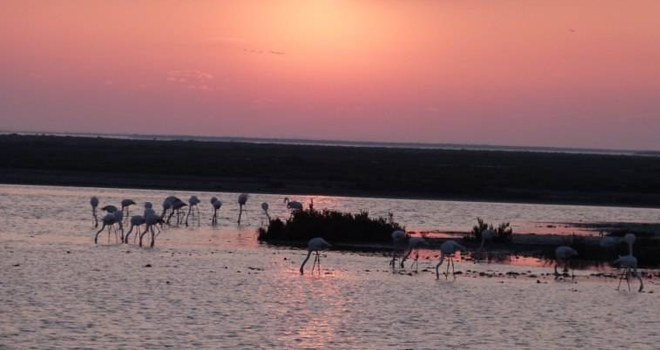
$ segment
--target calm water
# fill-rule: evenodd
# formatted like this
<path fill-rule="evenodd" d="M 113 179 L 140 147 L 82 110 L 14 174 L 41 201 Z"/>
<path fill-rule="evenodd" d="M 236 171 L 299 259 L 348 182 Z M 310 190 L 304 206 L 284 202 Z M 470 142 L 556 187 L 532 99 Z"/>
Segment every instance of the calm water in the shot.
<path fill-rule="evenodd" d="M 261 222 L 260 202 L 269 201 L 272 216 L 288 216 L 282 202 L 283 195 L 255 195 L 248 200 L 248 226 L 237 227 L 235 221 L 238 215 L 237 194 L 213 194 L 224 200 L 219 227 L 208 227 L 210 194 L 203 193 L 16 186 L 0 186 L 0 349 L 141 349 L 438 349 L 555 349 L 578 348 L 619 349 L 657 349 L 660 345 L 660 287 L 654 278 L 645 281 L 647 293 L 616 292 L 616 281 L 579 273 L 575 283 L 553 281 L 549 268 L 459 263 L 455 267 L 464 273 L 455 280 L 434 280 L 432 261 L 421 261 L 419 275 L 391 274 L 385 257 L 329 251 L 323 255 L 321 274 L 299 276 L 298 267 L 307 252 L 293 249 L 276 249 L 255 243 L 254 232 Z M 396 220 L 418 230 L 468 230 L 477 215 L 492 221 L 511 221 L 518 232 L 536 227 L 536 222 L 595 221 L 653 222 L 659 216 L 657 210 L 613 208 L 322 197 L 314 197 L 315 208 L 334 208 L 351 211 L 366 210 L 379 216 L 393 211 Z M 116 204 L 127 196 L 139 202 L 150 200 L 158 207 L 165 196 L 172 194 L 185 198 L 194 193 L 202 198 L 202 227 L 165 229 L 154 249 L 141 249 L 133 245 L 108 244 L 105 235 L 95 247 L 88 200 L 92 194 L 100 197 L 102 204 Z M 515 271 L 526 275 L 488 278 L 477 275 L 480 271 L 500 273 Z M 294 197 L 307 202 L 309 197 Z"/>

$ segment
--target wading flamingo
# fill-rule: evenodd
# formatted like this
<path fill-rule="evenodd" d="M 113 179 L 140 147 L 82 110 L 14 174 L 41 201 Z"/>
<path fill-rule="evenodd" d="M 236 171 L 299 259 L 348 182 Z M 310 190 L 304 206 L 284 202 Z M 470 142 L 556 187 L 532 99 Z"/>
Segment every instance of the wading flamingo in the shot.
<path fill-rule="evenodd" d="M 303 205 L 301 202 L 295 201 L 290 201 L 288 197 L 285 197 L 284 200 L 285 205 L 286 203 L 287 208 L 293 211 L 297 211 L 295 210 L 302 211 L 303 209 Z"/>
<path fill-rule="evenodd" d="M 320 256 L 319 251 L 324 250 L 331 247 L 329 243 L 322 238 L 317 237 L 309 240 L 308 245 L 308 253 L 300 268 L 300 274 L 302 275 L 304 272 L 304 267 L 313 252 L 315 252 L 315 259 L 312 268 L 312 274 L 316 265 L 318 265 L 318 270 L 320 274 Z"/>
<path fill-rule="evenodd" d="M 193 223 L 194 225 L 195 217 L 197 218 L 198 226 L 202 225 L 201 224 L 200 216 L 199 211 L 197 205 L 201 202 L 197 196 L 194 195 L 189 198 L 189 209 L 186 218 L 185 225 L 188 226 L 188 220 L 192 212 L 193 218 Z"/>
<path fill-rule="evenodd" d="M 263 202 L 261 205 L 261 207 L 265 214 L 268 220 L 269 223 L 271 219 L 271 218 L 268 212 L 269 206 L 267 202 Z"/>
<path fill-rule="evenodd" d="M 635 242 L 636 238 L 635 234 L 631 233 L 629 233 L 625 235 L 623 239 L 624 241 L 628 246 L 628 255 L 633 255 L 633 245 Z"/>
<path fill-rule="evenodd" d="M 92 214 L 94 222 L 94 228 L 97 228 L 98 226 L 98 219 L 97 215 L 96 210 L 99 204 L 99 200 L 96 196 L 92 196 L 90 200 L 90 204 L 92 208 Z"/>
<path fill-rule="evenodd" d="M 446 257 L 447 260 L 447 270 L 445 274 L 447 280 L 449 271 L 450 265 L 452 269 L 452 274 L 455 279 L 455 274 L 453 256 L 458 251 L 464 251 L 465 247 L 456 242 L 452 240 L 450 240 L 443 243 L 440 247 L 440 260 L 435 269 L 436 271 L 436 279 L 439 279 L 439 268 L 442 264 Z"/>
<path fill-rule="evenodd" d="M 481 260 L 482 252 L 484 247 L 487 242 L 492 242 L 496 236 L 496 232 L 493 230 L 487 229 L 481 232 L 481 243 L 477 253 L 477 257 Z M 476 258 L 475 261 L 476 263 Z"/>
<path fill-rule="evenodd" d="M 146 222 L 145 218 L 141 215 L 137 215 L 130 218 L 130 228 L 129 230 L 124 237 L 124 239 L 123 243 L 128 244 L 129 237 L 132 232 L 134 228 L 136 228 L 136 232 L 134 241 L 137 241 L 137 239 L 140 234 L 140 226 L 146 223 Z M 150 213 L 146 215 L 155 215 L 155 213 Z"/>
<path fill-rule="evenodd" d="M 620 288 L 621 282 L 625 277 L 630 293 L 630 278 L 631 272 L 634 277 L 638 278 L 640 285 L 638 292 L 642 292 L 643 288 L 644 288 L 643 281 L 640 275 L 637 271 L 637 259 L 632 255 L 624 255 L 626 256 L 621 256 L 613 262 L 614 265 L 618 265 L 625 270 L 622 272 L 617 289 L 617 292 Z"/>
<path fill-rule="evenodd" d="M 129 216 L 129 206 L 137 204 L 131 199 L 125 199 L 121 201 L 121 210 L 125 218 L 128 220 Z"/>
<path fill-rule="evenodd" d="M 140 235 L 139 246 L 142 247 L 143 238 L 146 233 L 151 232 L 151 242 L 150 247 L 154 248 L 155 244 L 155 238 L 157 235 L 155 232 L 154 228 L 158 229 L 156 225 L 159 224 L 163 225 L 164 221 L 163 218 L 157 215 L 153 214 L 154 215 L 149 215 L 145 218 L 145 222 L 146 226 L 144 231 Z M 158 233 L 160 233 L 160 229 L 159 231 Z"/>
<path fill-rule="evenodd" d="M 211 203 L 213 207 L 212 225 L 216 225 L 217 223 L 217 211 L 221 208 L 222 204 L 222 202 L 215 197 L 212 197 L 211 199 Z"/>
<path fill-rule="evenodd" d="M 118 222 L 118 218 L 123 219 L 123 216 L 115 214 L 122 212 L 117 211 L 114 213 L 108 213 L 101 219 L 102 225 L 101 229 L 97 232 L 94 239 L 94 243 L 98 245 L 98 236 L 107 226 L 108 230 L 108 243 L 109 243 L 112 230 L 115 224 L 121 223 L 121 221 Z M 117 231 L 118 230 L 114 229 L 115 236 L 117 241 Z M 122 236 L 122 242 L 123 240 L 123 234 Z"/>
<path fill-rule="evenodd" d="M 239 214 L 238 223 L 240 226 L 241 221 L 242 213 L 249 197 L 249 195 L 245 193 L 239 194 L 238 201 L 240 209 Z"/>
<path fill-rule="evenodd" d="M 187 204 L 181 200 L 175 197 L 175 198 L 171 203 L 171 210 L 170 215 L 169 215 L 167 220 L 167 224 L 170 224 L 171 217 L 175 214 L 177 219 L 176 224 L 178 225 L 180 224 L 182 219 L 181 214 L 181 209 L 186 206 L 187 206 Z"/>
<path fill-rule="evenodd" d="M 414 258 L 411 268 L 412 269 L 414 265 L 415 273 L 418 269 L 419 249 L 429 245 L 427 241 L 422 237 L 410 237 L 408 240 L 408 245 L 407 252 L 401 260 L 400 266 L 403 270 L 405 260 L 410 256 L 413 251 L 415 252 Z"/>
<path fill-rule="evenodd" d="M 554 267 L 555 280 L 560 276 L 556 268 L 561 264 L 563 264 L 565 274 L 569 269 L 569 263 L 571 258 L 578 255 L 576 250 L 568 246 L 558 246 L 555 251 L 556 263 Z M 573 269 L 571 276 L 573 280 L 574 276 L 574 270 Z"/>
<path fill-rule="evenodd" d="M 397 253 L 399 250 L 403 250 L 404 246 L 408 237 L 404 231 L 400 230 L 394 230 L 391 235 L 393 242 L 393 247 L 392 258 L 390 262 L 390 266 L 394 269 L 396 268 L 396 263 Z"/>
<path fill-rule="evenodd" d="M 107 205 L 103 207 L 102 206 L 101 210 L 106 212 L 109 213 L 113 213 L 119 210 L 116 206 L 112 205 Z"/>

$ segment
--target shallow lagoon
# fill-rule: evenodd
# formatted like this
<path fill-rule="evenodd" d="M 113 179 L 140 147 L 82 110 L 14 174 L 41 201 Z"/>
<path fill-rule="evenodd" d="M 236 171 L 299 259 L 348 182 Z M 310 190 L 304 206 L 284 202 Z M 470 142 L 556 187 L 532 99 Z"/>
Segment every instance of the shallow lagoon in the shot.
<path fill-rule="evenodd" d="M 99 195 L 103 204 L 131 196 L 138 201 L 151 200 L 157 205 L 170 192 L 15 186 L 2 186 L 0 200 L 0 269 L 0 349 L 97 348 L 252 349 L 256 348 L 329 349 L 496 349 L 500 348 L 535 349 L 595 348 L 604 349 L 657 349 L 660 345 L 660 286 L 655 279 L 646 280 L 646 293 L 616 292 L 616 280 L 596 277 L 579 270 L 576 282 L 556 281 L 548 274 L 550 267 L 513 266 L 460 262 L 455 265 L 463 274 L 454 279 L 435 281 L 432 261 L 421 261 L 419 274 L 392 274 L 386 257 L 329 251 L 323 254 L 321 274 L 299 276 L 298 267 L 307 252 L 294 249 L 274 248 L 256 243 L 254 232 L 260 222 L 259 203 L 270 201 L 273 215 L 286 216 L 286 209 L 278 209 L 282 195 L 254 195 L 249 202 L 249 226 L 236 227 L 237 207 L 234 194 L 222 194 L 221 226 L 212 229 L 203 219 L 201 228 L 168 228 L 159 236 L 156 249 L 141 249 L 133 245 L 107 245 L 107 236 L 101 236 L 102 245 L 93 246 L 88 196 Z M 378 215 L 393 211 L 397 220 L 417 229 L 459 228 L 459 209 L 454 217 L 441 209 L 429 212 L 436 202 L 393 200 L 390 204 L 377 206 L 372 199 L 314 197 L 315 208 L 331 207 L 330 202 L 345 210 L 364 209 Z M 512 222 L 563 222 L 543 209 L 543 217 Z M 609 213 L 631 213 L 648 209 L 602 208 Z M 202 194 L 204 218 L 210 215 L 209 194 Z M 505 273 L 498 277 L 479 277 L 479 271 Z M 440 213 L 452 218 L 442 227 Z M 496 210 L 487 218 L 497 222 Z M 588 215 L 585 220 L 599 220 Z M 505 275 L 513 271 L 522 275 Z M 191 193 L 180 193 L 183 199 Z"/>

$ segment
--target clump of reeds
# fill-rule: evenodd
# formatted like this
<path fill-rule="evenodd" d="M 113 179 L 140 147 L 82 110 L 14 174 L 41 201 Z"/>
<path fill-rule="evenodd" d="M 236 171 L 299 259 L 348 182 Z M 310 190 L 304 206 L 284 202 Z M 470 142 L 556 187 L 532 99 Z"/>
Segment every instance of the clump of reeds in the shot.
<path fill-rule="evenodd" d="M 477 218 L 477 225 L 475 225 L 465 238 L 468 241 L 473 241 L 480 242 L 482 238 L 482 233 L 486 230 L 493 230 L 496 234 L 494 240 L 495 243 L 503 243 L 510 242 L 512 238 L 513 231 L 511 226 L 509 222 L 501 223 L 496 227 L 492 224 L 488 224 L 482 218 Z"/>
<path fill-rule="evenodd" d="M 258 228 L 258 239 L 262 241 L 306 241 L 315 237 L 321 237 L 330 242 L 375 243 L 379 242 L 391 242 L 391 233 L 395 230 L 404 229 L 399 224 L 381 217 L 375 218 L 370 218 L 367 212 L 361 212 L 357 214 L 347 213 L 331 210 L 318 211 L 313 209 L 294 212 L 288 220 L 284 221 L 278 218 L 270 221 L 267 228 Z"/>

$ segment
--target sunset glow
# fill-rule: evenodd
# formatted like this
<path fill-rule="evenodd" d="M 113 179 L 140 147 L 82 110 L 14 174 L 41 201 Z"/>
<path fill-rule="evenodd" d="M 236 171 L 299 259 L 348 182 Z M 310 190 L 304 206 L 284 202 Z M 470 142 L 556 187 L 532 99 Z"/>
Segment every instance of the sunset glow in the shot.
<path fill-rule="evenodd" d="M 201 135 L 414 142 L 643 149 L 660 150 L 660 103 L 657 96 L 660 89 L 660 28 L 657 24 L 660 2 L 643 0 L 630 3 L 619 1 L 388 1 L 366 0 L 199 1 L 189 2 L 166 0 L 122 1 L 73 0 L 67 1 L 5 0 L 0 8 L 0 130 Z"/>

